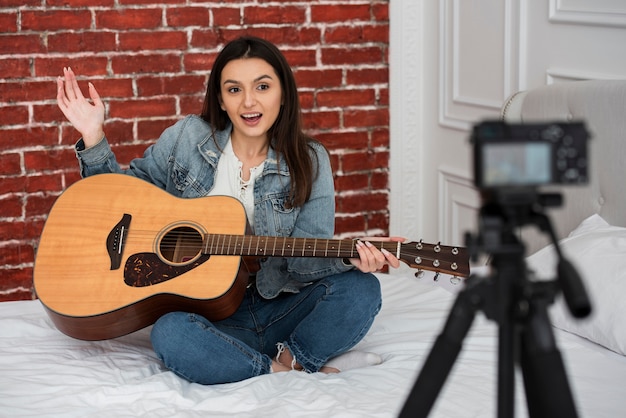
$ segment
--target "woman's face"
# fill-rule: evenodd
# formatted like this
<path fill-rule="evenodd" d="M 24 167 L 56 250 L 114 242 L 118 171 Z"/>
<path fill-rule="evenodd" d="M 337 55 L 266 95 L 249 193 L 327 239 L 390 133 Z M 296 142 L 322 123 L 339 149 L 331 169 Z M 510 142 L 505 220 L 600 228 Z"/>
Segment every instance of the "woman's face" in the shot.
<path fill-rule="evenodd" d="M 267 133 L 278 117 L 282 101 L 282 89 L 280 81 L 272 66 L 262 59 L 258 58 L 243 58 L 230 61 L 222 70 L 220 85 L 220 103 L 222 108 L 227 114 L 233 124 L 233 138 L 242 139 L 256 139 L 268 141 Z"/>

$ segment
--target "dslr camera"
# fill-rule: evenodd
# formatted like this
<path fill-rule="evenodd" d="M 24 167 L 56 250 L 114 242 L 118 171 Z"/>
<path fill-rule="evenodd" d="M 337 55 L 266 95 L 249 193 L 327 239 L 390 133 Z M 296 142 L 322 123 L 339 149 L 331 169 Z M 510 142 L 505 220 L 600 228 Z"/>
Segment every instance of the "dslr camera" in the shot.
<path fill-rule="evenodd" d="M 546 185 L 568 185 L 588 183 L 589 159 L 587 149 L 588 133 L 583 122 L 559 123 L 510 124 L 500 121 L 485 121 L 474 126 L 471 138 L 474 148 L 474 174 L 475 184 L 480 190 L 487 191 L 526 188 L 534 188 Z"/>

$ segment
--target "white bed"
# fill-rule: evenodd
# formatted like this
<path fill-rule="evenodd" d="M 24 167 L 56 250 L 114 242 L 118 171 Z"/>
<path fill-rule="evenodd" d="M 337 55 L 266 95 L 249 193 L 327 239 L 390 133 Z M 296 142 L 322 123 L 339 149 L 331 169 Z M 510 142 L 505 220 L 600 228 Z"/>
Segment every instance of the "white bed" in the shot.
<path fill-rule="evenodd" d="M 232 384 L 205 386 L 187 383 L 164 369 L 151 350 L 147 329 L 113 340 L 90 342 L 73 339 L 57 331 L 37 300 L 0 303 L 0 417 L 193 417 L 197 416 L 276 417 L 318 416 L 323 417 L 392 417 L 397 416 L 434 341 L 442 327 L 459 286 L 452 286 L 446 276 L 434 283 L 431 273 L 418 280 L 403 268 L 400 274 L 379 274 L 383 291 L 383 308 L 370 331 L 357 348 L 380 353 L 385 361 L 380 365 L 331 375 L 290 372 L 263 376 Z M 590 321 L 579 323 L 562 314 L 560 304 L 553 308 L 555 331 L 580 416 L 594 418 L 623 416 L 626 406 L 623 384 L 626 380 L 626 329 L 623 325 L 626 309 L 620 301 L 622 292 L 626 293 L 626 194 L 624 189 L 626 144 L 625 137 L 626 82 L 592 82 L 550 87 L 517 95 L 505 107 L 505 119 L 515 120 L 530 114 L 529 119 L 567 117 L 575 102 L 596 100 L 592 110 L 604 105 L 602 114 L 611 126 L 593 125 L 593 184 L 579 191 L 576 205 L 568 200 L 566 216 L 553 217 L 563 238 L 588 216 L 598 214 L 613 226 L 604 225 L 598 217 L 591 218 L 565 242 L 566 252 L 578 264 L 592 294 L 596 316 Z M 432 410 L 432 417 L 495 417 L 497 355 L 497 328 L 479 314 L 464 342 L 463 349 Z M 544 251 L 530 258 L 529 264 L 549 275 L 551 253 Z M 527 416 L 522 382 L 517 376 L 516 416 Z M 554 113 L 555 102 L 567 106 L 564 114 Z M 554 105 L 549 111 L 536 110 L 545 102 Z M 536 99 L 543 94 L 556 100 Z M 576 119 L 588 113 L 574 113 Z M 599 170 L 613 175 L 597 175 Z M 532 112 L 525 107 L 533 102 Z"/>

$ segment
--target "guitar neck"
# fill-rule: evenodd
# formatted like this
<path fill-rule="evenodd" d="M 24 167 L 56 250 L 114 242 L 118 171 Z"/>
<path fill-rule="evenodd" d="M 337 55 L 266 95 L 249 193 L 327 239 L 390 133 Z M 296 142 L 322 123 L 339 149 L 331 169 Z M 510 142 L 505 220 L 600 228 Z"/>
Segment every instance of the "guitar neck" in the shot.
<path fill-rule="evenodd" d="M 359 258 L 356 244 L 358 240 L 336 239 L 303 238 L 238 235 L 206 234 L 203 242 L 204 254 L 215 255 L 228 255 L 262 257 L 280 256 L 284 257 Z M 469 259 L 466 248 L 446 246 L 438 244 L 430 244 L 422 242 L 370 241 L 377 249 L 384 249 L 395 255 L 398 259 L 411 267 L 465 277 L 469 275 Z"/>
<path fill-rule="evenodd" d="M 337 239 L 301 238 L 239 235 L 206 234 L 204 242 L 204 254 L 221 255 L 254 256 L 261 257 L 269 256 L 290 257 L 356 258 L 357 257 L 356 240 Z M 394 254 L 399 255 L 400 242 L 371 241 L 379 249 L 385 249 Z"/>

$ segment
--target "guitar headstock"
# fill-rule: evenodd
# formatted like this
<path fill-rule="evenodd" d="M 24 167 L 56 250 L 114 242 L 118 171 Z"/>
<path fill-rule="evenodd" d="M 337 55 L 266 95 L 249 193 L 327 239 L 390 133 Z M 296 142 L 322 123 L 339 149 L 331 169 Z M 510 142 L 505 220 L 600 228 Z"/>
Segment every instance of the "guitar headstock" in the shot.
<path fill-rule="evenodd" d="M 405 242 L 401 244 L 399 259 L 411 267 L 419 269 L 433 271 L 461 277 L 465 277 L 469 276 L 469 256 L 465 247 L 444 246 L 438 243 L 434 244 L 425 243 L 420 240 L 419 242 Z"/>

